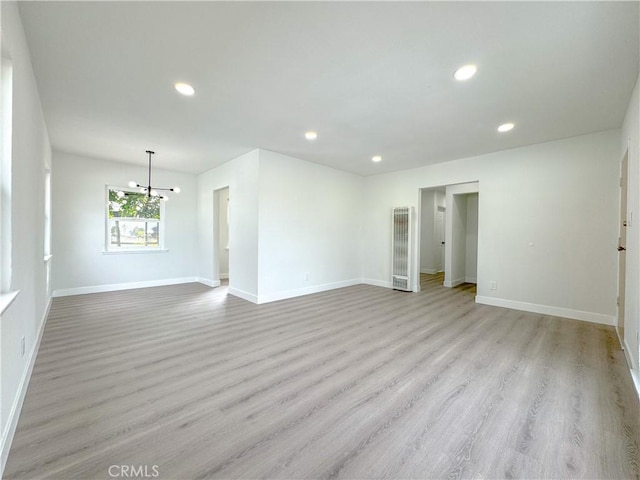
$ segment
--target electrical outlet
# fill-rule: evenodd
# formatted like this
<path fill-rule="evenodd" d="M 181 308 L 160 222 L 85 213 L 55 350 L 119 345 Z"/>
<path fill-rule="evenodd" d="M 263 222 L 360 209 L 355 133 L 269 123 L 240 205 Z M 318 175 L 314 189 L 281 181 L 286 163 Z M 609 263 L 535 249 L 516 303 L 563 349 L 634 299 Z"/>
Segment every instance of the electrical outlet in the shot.
<path fill-rule="evenodd" d="M 497 282 L 495 281 L 491 281 L 490 280 L 489 285 L 490 290 L 497 290 Z"/>
<path fill-rule="evenodd" d="M 22 358 L 25 354 L 25 338 L 24 335 L 21 339 L 21 348 L 20 346 L 21 352 L 21 356 Z"/>

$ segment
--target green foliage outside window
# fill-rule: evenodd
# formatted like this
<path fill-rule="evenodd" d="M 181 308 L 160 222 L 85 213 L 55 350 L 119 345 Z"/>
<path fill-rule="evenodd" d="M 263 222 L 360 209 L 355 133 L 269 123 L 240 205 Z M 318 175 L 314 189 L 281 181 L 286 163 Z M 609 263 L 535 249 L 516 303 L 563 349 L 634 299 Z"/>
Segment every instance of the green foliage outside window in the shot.
<path fill-rule="evenodd" d="M 125 247 L 160 247 L 159 231 L 161 216 L 161 199 L 155 196 L 150 197 L 143 193 L 128 192 L 124 195 L 118 196 L 119 190 L 108 189 L 109 242 L 110 246 L 118 248 Z"/>
<path fill-rule="evenodd" d="M 145 194 L 141 193 L 134 193 L 128 192 L 123 197 L 118 197 L 116 190 L 109 189 L 109 218 L 114 218 L 123 217 L 127 218 L 160 219 L 160 203 L 161 199 L 158 197 L 149 197 Z"/>

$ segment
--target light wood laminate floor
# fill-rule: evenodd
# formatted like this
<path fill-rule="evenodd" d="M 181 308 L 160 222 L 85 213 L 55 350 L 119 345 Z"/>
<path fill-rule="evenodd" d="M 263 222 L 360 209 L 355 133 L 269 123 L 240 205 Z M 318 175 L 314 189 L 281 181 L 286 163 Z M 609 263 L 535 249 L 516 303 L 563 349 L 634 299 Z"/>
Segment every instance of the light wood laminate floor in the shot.
<path fill-rule="evenodd" d="M 640 409 L 615 331 L 611 327 L 475 304 L 473 285 L 441 288 L 442 276 L 422 276 L 423 292 L 414 294 L 361 285 L 258 306 L 226 294 L 226 288 L 210 289 L 197 283 L 54 299 L 5 472 L 6 479 L 88 479 L 125 478 L 123 470 L 162 479 L 243 478 L 311 479 L 348 478 L 560 478 L 639 479 Z"/>

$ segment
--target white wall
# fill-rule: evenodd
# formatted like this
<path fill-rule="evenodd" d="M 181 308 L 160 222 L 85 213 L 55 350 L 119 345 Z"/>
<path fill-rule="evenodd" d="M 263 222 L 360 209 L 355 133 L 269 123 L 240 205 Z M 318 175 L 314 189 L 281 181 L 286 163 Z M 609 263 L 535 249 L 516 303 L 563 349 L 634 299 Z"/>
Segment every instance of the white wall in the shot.
<path fill-rule="evenodd" d="M 12 180 L 12 290 L 20 290 L 19 294 L 0 318 L 0 425 L 2 433 L 0 475 L 4 467 L 26 389 L 36 350 L 50 301 L 50 293 L 47 287 L 48 265 L 44 260 L 44 197 L 45 165 L 51 163 L 51 150 L 30 57 L 16 3 L 12 2 L 0 2 L 2 54 L 10 58 L 13 64 L 13 89 Z M 25 355 L 21 356 L 21 338 L 25 337 Z"/>
<path fill-rule="evenodd" d="M 478 300 L 518 308 L 535 309 L 549 313 L 611 324 L 615 323 L 615 311 L 617 255 L 616 250 L 618 212 L 619 130 L 614 130 L 438 164 L 417 169 L 369 177 L 365 181 L 363 240 L 363 277 L 370 283 L 387 285 L 390 277 L 390 225 L 387 212 L 395 205 L 418 205 L 420 188 L 479 181 L 482 200 L 479 205 L 478 258 Z M 498 290 L 489 290 L 489 281 L 497 281 Z"/>
<path fill-rule="evenodd" d="M 143 184 L 147 177 L 146 167 L 101 160 L 54 152 L 53 189 L 53 286 L 55 295 L 72 294 L 115 288 L 123 288 L 131 284 L 173 283 L 183 281 L 193 281 L 197 275 L 196 259 L 197 221 L 196 213 L 197 197 L 196 176 L 189 174 L 172 172 L 153 168 L 153 181 L 159 186 L 180 186 L 180 194 L 171 193 L 169 201 L 165 205 L 165 252 L 143 253 L 105 253 L 105 189 L 107 185 L 126 187 L 131 179 Z"/>
<path fill-rule="evenodd" d="M 467 222 L 466 227 L 465 270 L 465 282 L 473 283 L 477 283 L 477 255 L 478 233 L 478 205 L 479 197 L 477 193 L 467 195 Z"/>
<path fill-rule="evenodd" d="M 624 340 L 627 356 L 630 360 L 637 388 L 640 394 L 640 343 L 639 339 L 640 329 L 640 197 L 640 76 L 632 94 L 623 125 L 621 137 L 621 148 L 617 160 L 621 161 L 627 148 L 629 152 L 628 160 L 629 164 L 628 179 L 628 219 L 632 220 L 627 230 L 627 248 L 626 291 L 625 295 L 626 305 Z"/>
<path fill-rule="evenodd" d="M 363 186 L 362 177 L 265 150 L 260 150 L 259 203 L 259 301 L 263 302 L 358 283 L 361 277 L 361 257 L 359 249 L 361 233 L 361 213 Z"/>
<path fill-rule="evenodd" d="M 213 286 L 219 285 L 219 266 L 213 265 L 218 256 L 213 254 L 218 247 L 219 240 L 214 237 L 214 191 L 229 187 L 230 204 L 229 217 L 229 256 L 230 276 L 229 291 L 235 295 L 256 302 L 258 297 L 258 177 L 259 173 L 258 150 L 254 150 L 198 176 L 198 275 L 203 282 Z"/>
<path fill-rule="evenodd" d="M 224 260 L 213 254 L 221 245 L 214 232 L 214 191 L 229 186 L 230 207 L 229 216 L 229 292 L 256 303 L 262 303 L 337 287 L 358 283 L 361 277 L 360 234 L 360 219 L 363 179 L 358 176 L 272 152 L 261 150 L 255 150 L 198 176 L 199 276 L 204 283 L 218 285 L 217 271 L 222 271 Z"/>

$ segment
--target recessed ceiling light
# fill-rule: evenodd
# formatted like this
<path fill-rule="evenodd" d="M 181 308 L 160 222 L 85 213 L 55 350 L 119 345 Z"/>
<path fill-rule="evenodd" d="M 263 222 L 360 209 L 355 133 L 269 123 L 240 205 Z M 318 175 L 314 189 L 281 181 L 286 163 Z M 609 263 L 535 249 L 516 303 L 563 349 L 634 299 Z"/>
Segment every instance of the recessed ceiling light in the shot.
<path fill-rule="evenodd" d="M 477 66 L 472 64 L 468 64 L 470 65 L 465 65 L 456 70 L 454 74 L 454 78 L 460 81 L 467 80 L 474 76 L 477 71 Z"/>
<path fill-rule="evenodd" d="M 512 123 L 505 123 L 503 124 L 502 124 L 497 128 L 498 132 L 506 132 L 511 130 L 514 128 L 514 124 Z"/>
<path fill-rule="evenodd" d="M 317 133 L 314 131 L 309 131 L 305 133 L 305 138 L 309 140 L 315 140 L 317 137 Z"/>
<path fill-rule="evenodd" d="M 193 96 L 195 92 L 194 88 L 190 85 L 186 83 L 180 82 L 174 84 L 174 86 L 177 91 L 183 95 L 188 96 Z"/>
<path fill-rule="evenodd" d="M 377 156 L 373 156 L 371 160 L 374 162 L 380 162 L 382 161 L 382 157 L 379 155 L 375 155 Z"/>

